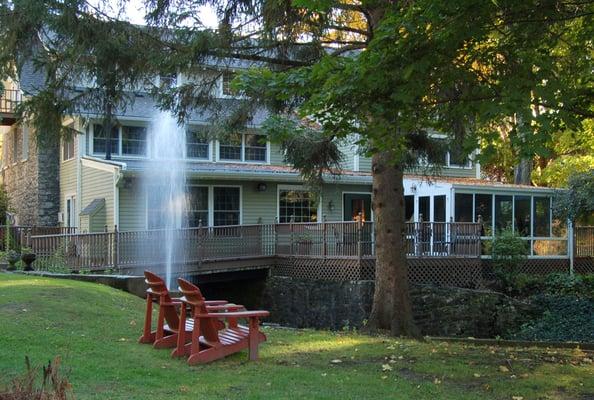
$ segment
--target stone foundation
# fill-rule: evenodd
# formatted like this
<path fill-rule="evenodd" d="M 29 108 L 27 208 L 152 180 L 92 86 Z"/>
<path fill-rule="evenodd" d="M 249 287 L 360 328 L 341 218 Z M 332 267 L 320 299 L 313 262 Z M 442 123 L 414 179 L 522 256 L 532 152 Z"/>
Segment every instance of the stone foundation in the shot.
<path fill-rule="evenodd" d="M 528 320 L 533 311 L 529 305 L 496 292 L 479 290 L 414 285 L 411 290 L 414 318 L 423 335 L 440 336 L 453 336 L 485 338 L 493 338 L 517 327 Z M 371 310 L 374 286 L 373 281 L 329 282 L 278 277 L 269 277 L 261 306 L 271 311 L 270 321 L 278 324 L 302 328 L 306 327 L 330 329 L 357 328 L 362 327 Z"/>

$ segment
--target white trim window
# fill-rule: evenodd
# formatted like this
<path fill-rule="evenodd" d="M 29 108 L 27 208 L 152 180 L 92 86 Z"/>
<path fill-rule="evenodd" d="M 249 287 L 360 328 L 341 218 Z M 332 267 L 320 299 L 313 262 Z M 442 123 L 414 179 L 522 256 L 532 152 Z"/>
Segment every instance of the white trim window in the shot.
<path fill-rule="evenodd" d="M 75 150 L 74 140 L 73 136 L 69 138 L 63 138 L 62 141 L 62 162 L 67 161 L 73 159 Z"/>
<path fill-rule="evenodd" d="M 111 154 L 115 156 L 147 157 L 147 147 L 148 134 L 146 126 L 136 125 L 122 125 L 112 127 L 111 144 Z M 99 155 L 105 154 L 106 150 L 107 138 L 103 131 L 103 126 L 100 124 L 93 124 L 92 141 L 92 154 Z"/>
<path fill-rule="evenodd" d="M 279 223 L 302 222 L 319 222 L 319 205 L 318 196 L 314 193 L 303 189 L 299 189 L 279 188 L 278 195 L 278 211 Z"/>
<path fill-rule="evenodd" d="M 251 133 L 245 133 L 218 141 L 217 161 L 259 163 L 265 163 L 269 162 L 269 143 L 266 135 Z"/>
<path fill-rule="evenodd" d="M 433 151 L 433 153 L 427 156 L 426 159 L 421 161 L 423 163 L 429 165 L 442 165 L 451 168 L 472 168 L 472 162 L 469 155 L 465 153 L 461 147 L 455 141 L 448 142 L 447 138 L 443 137 L 432 137 L 433 141 L 436 143 L 436 147 Z"/>
<path fill-rule="evenodd" d="M 65 197 L 64 212 L 64 227 L 76 227 L 76 195 L 68 195 Z"/>
<path fill-rule="evenodd" d="M 187 226 L 192 227 L 205 226 L 209 224 L 209 186 L 188 186 L 187 191 L 187 208 L 188 206 L 187 215 Z"/>
<path fill-rule="evenodd" d="M 229 98 L 239 97 L 239 93 L 231 88 L 231 83 L 233 79 L 237 76 L 237 72 L 228 70 L 222 73 L 220 80 L 220 91 L 222 97 L 231 97 Z"/>
<path fill-rule="evenodd" d="M 239 187 L 215 187 L 213 189 L 213 226 L 239 225 L 241 222 L 241 193 Z"/>
<path fill-rule="evenodd" d="M 205 160 L 209 160 L 211 152 L 210 149 L 210 142 L 206 133 L 199 130 L 195 128 L 190 128 L 186 130 L 186 158 L 191 159 Z"/>

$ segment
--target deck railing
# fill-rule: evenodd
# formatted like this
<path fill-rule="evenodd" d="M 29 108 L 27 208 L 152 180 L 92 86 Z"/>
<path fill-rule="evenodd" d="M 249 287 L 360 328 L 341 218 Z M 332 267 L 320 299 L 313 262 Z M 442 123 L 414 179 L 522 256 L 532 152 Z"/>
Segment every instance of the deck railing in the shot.
<path fill-rule="evenodd" d="M 22 96 L 20 90 L 5 89 L 7 90 L 0 90 L 0 113 L 6 113 L 10 114 L 15 113 L 16 109 L 18 105 L 22 100 Z"/>
<path fill-rule="evenodd" d="M 0 226 L 0 251 L 5 251 L 9 249 L 19 252 L 22 250 L 22 247 L 26 247 L 28 241 L 28 237 L 42 235 L 49 235 L 72 234 L 77 233 L 77 228 L 71 227 L 56 227 L 34 226 L 10 226 L 7 231 L 6 226 Z"/>
<path fill-rule="evenodd" d="M 137 266 L 163 264 L 169 259 L 174 264 L 200 264 L 205 262 L 268 257 L 299 257 L 361 259 L 375 257 L 375 236 L 373 223 L 341 222 L 322 223 L 297 223 L 246 225 L 192 228 L 175 230 L 157 230 L 76 234 L 70 233 L 51 235 L 32 235 L 27 237 L 27 243 L 38 256 L 38 265 L 60 265 L 65 268 L 89 270 L 124 269 Z M 425 223 L 406 223 L 404 237 L 408 257 L 480 257 L 480 225 L 471 223 Z M 167 252 L 164 243 L 170 239 L 175 245 L 171 252 Z"/>

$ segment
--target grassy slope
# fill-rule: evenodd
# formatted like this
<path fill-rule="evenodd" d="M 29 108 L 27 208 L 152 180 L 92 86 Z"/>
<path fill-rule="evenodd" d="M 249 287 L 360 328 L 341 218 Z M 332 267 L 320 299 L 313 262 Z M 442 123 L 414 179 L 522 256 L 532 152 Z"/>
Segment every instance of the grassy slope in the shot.
<path fill-rule="evenodd" d="M 171 359 L 167 350 L 154 350 L 149 346 L 135 343 L 141 331 L 144 301 L 128 294 L 104 286 L 72 281 L 29 277 L 0 273 L 0 384 L 6 383 L 24 368 L 23 357 L 28 354 L 35 363 L 43 363 L 59 354 L 78 399 L 259 399 L 263 398 L 310 399 L 511 399 L 514 395 L 527 399 L 584 399 L 594 395 L 594 366 L 583 359 L 591 356 L 578 351 L 550 352 L 545 350 L 478 347 L 432 342 L 423 343 L 354 334 L 266 329 L 269 341 L 261 346 L 261 361 L 247 363 L 245 351 L 206 366 L 190 367 L 182 360 Z M 382 371 L 384 363 L 393 369 Z"/>

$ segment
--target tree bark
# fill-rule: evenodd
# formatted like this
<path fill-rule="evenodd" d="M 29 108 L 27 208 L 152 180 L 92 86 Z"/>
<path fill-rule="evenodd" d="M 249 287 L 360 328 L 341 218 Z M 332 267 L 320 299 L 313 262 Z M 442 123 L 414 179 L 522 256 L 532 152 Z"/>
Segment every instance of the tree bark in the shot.
<path fill-rule="evenodd" d="M 373 330 L 389 330 L 393 335 L 418 337 L 418 331 L 413 320 L 409 289 L 407 259 L 403 240 L 404 230 L 404 202 L 403 173 L 402 167 L 392 165 L 390 152 L 381 151 L 373 155 L 372 162 L 373 190 L 373 206 L 375 222 L 375 238 L 376 264 L 375 287 L 372 310 L 369 320 L 369 328 Z"/>
<path fill-rule="evenodd" d="M 524 185 L 531 185 L 532 161 L 531 159 L 523 158 L 515 168 L 514 171 L 514 183 Z"/>

